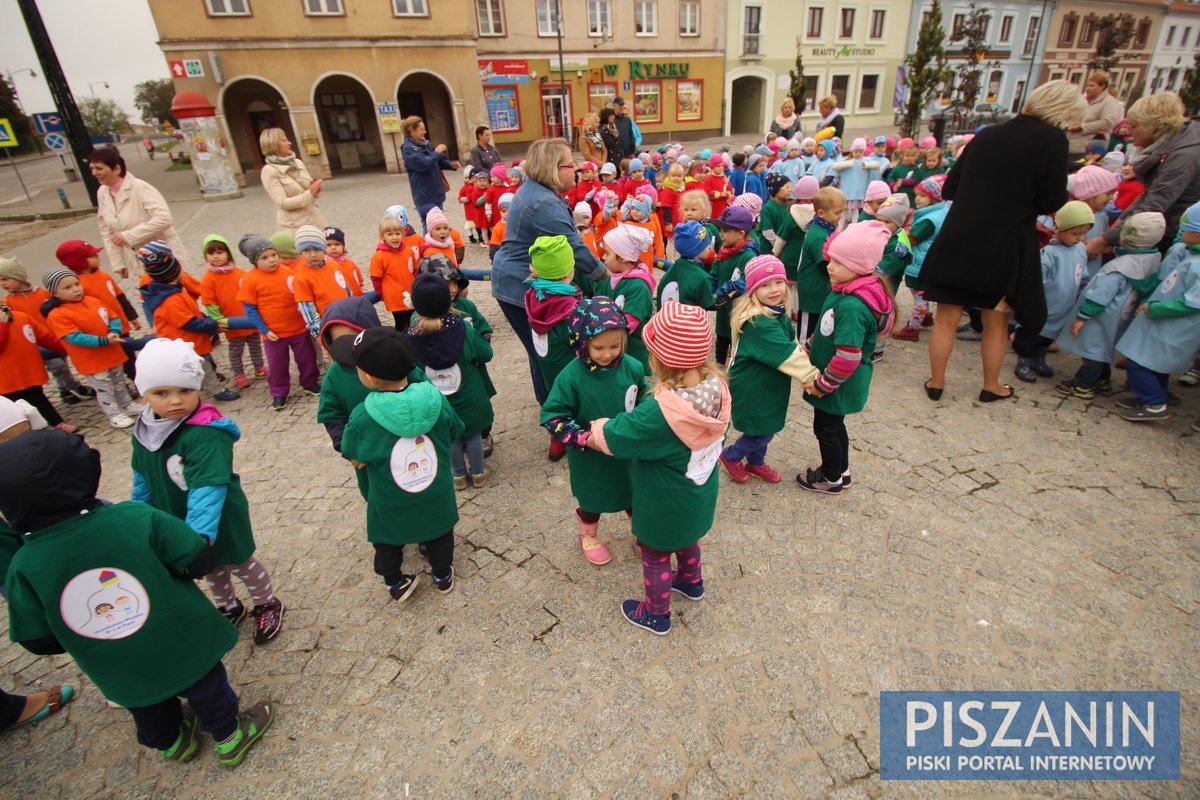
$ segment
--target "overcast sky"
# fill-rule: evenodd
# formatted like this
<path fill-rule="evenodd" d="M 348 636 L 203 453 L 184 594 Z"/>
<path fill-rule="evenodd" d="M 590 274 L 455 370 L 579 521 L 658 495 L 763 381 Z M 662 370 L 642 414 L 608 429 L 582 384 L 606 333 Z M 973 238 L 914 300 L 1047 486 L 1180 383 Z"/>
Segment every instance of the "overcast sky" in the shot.
<path fill-rule="evenodd" d="M 98 97 L 115 100 L 129 115 L 132 122 L 140 122 L 140 116 L 133 103 L 134 85 L 144 80 L 170 77 L 165 58 L 157 45 L 157 32 L 146 0 L 37 0 L 38 7 L 63 71 L 77 102 L 93 93 Z M 54 105 L 18 5 L 14 0 L 3 0 L 0 4 L 0 68 L 5 74 L 32 67 L 39 76 L 33 79 L 27 72 L 13 75 L 13 80 L 26 113 L 55 111 Z"/>

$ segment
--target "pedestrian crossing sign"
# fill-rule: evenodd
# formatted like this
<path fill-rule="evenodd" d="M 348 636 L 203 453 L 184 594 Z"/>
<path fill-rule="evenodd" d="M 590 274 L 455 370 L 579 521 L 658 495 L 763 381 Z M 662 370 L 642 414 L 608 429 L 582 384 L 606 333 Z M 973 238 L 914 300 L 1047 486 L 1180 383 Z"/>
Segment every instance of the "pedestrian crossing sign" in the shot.
<path fill-rule="evenodd" d="M 18 145 L 18 142 L 8 118 L 0 118 L 0 147 L 14 147 Z"/>

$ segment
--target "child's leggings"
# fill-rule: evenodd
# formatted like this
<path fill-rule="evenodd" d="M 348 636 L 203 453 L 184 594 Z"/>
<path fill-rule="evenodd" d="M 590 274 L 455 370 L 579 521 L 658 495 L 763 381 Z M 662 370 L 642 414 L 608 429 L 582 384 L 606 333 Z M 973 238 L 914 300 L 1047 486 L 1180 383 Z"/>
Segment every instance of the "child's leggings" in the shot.
<path fill-rule="evenodd" d="M 797 332 L 797 340 L 802 344 L 808 340 L 815 332 L 818 319 L 820 315 L 819 312 L 812 312 L 800 311 L 796 328 Z"/>
<path fill-rule="evenodd" d="M 13 401 L 24 400 L 34 407 L 50 426 L 56 426 L 64 420 L 45 395 L 41 386 L 33 386 L 14 392 L 5 393 L 3 396 Z"/>
<path fill-rule="evenodd" d="M 253 367 L 257 370 L 261 370 L 264 365 L 261 338 L 256 335 L 227 339 L 230 363 L 236 376 L 245 376 L 243 353 L 248 348 Z"/>
<path fill-rule="evenodd" d="M 930 315 L 930 303 L 925 298 L 925 289 L 910 288 L 913 298 L 913 306 L 911 315 L 906 327 L 910 329 L 920 328 L 925 318 Z"/>
<path fill-rule="evenodd" d="M 821 469 L 826 480 L 837 482 L 848 469 L 849 444 L 844 415 L 832 414 L 814 407 L 813 432 L 817 439 L 822 460 Z"/>
<path fill-rule="evenodd" d="M 239 565 L 227 565 L 218 567 L 205 578 L 214 599 L 215 605 L 222 610 L 228 610 L 236 606 L 238 601 L 231 578 L 235 576 L 245 585 L 254 606 L 262 606 L 272 602 L 275 598 L 270 577 L 265 567 L 253 557 Z"/>
<path fill-rule="evenodd" d="M 641 553 L 646 594 L 646 604 L 651 614 L 659 614 L 669 613 L 671 586 L 674 581 L 686 583 L 697 583 L 702 580 L 701 559 L 701 548 L 698 542 L 685 549 L 674 551 L 678 570 L 671 569 L 671 552 L 661 552 L 648 547 L 639 541 L 638 546 Z"/>
<path fill-rule="evenodd" d="M 121 366 L 117 366 L 98 374 L 84 376 L 85 380 L 91 388 L 95 390 L 97 401 L 103 413 L 111 419 L 115 415 L 124 413 L 124 409 L 131 405 L 133 401 L 125 382 L 125 375 Z"/>
<path fill-rule="evenodd" d="M 730 339 L 717 335 L 715 342 L 715 359 L 718 364 L 725 365 L 727 361 L 730 348 L 732 343 Z"/>
<path fill-rule="evenodd" d="M 291 381 L 288 352 L 290 348 L 296 360 L 301 387 L 313 387 L 318 384 L 319 376 L 313 339 L 309 332 L 305 331 L 290 337 L 281 337 L 278 341 L 262 340 L 269 369 L 268 380 L 269 389 L 273 398 L 289 396 Z"/>
<path fill-rule="evenodd" d="M 180 691 L 178 695 L 150 706 L 127 708 L 135 722 L 138 742 L 144 746 L 165 751 L 174 745 L 180 733 L 183 717 L 180 697 L 187 699 L 203 730 L 209 733 L 216 742 L 226 741 L 237 732 L 239 707 L 237 696 L 229 683 L 223 663 L 219 662 L 193 685 Z"/>
<path fill-rule="evenodd" d="M 756 436 L 744 435 L 723 450 L 722 457 L 732 461 L 740 461 L 745 460 L 749 465 L 756 466 L 764 465 L 767 448 L 775 435 Z"/>
<path fill-rule="evenodd" d="M 54 379 L 60 393 L 66 392 L 79 387 L 79 383 L 71 372 L 66 358 L 47 348 L 38 347 L 47 370 Z"/>

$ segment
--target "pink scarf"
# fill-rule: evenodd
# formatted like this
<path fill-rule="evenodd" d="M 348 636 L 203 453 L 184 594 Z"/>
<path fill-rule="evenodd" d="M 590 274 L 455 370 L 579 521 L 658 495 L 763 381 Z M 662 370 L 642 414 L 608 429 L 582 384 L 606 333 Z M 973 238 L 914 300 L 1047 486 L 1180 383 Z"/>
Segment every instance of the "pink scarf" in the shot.
<path fill-rule="evenodd" d="M 656 283 L 654 277 L 650 270 L 643 264 L 639 263 L 636 267 L 621 273 L 614 273 L 610 275 L 610 286 L 614 289 L 621 280 L 628 278 L 632 278 L 641 280 L 645 282 L 649 288 L 651 295 L 654 295 Z"/>
<path fill-rule="evenodd" d="M 209 264 L 207 266 L 210 271 L 219 274 L 226 274 L 231 272 L 235 269 L 235 265 L 231 262 L 230 262 L 223 266 L 217 266 Z"/>

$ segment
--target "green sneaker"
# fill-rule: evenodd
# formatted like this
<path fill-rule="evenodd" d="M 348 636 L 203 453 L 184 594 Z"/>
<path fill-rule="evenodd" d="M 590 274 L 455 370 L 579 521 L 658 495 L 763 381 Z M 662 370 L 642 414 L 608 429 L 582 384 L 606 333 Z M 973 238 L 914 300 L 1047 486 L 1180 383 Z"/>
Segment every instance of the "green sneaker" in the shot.
<path fill-rule="evenodd" d="M 187 763 L 195 757 L 199 746 L 199 727 L 196 718 L 190 714 L 185 714 L 180 727 L 179 733 L 175 742 L 170 748 L 161 752 L 165 759 L 182 763 Z"/>
<path fill-rule="evenodd" d="M 274 718 L 274 711 L 269 703 L 258 703 L 246 712 L 238 714 L 239 722 L 237 733 L 226 742 L 214 744 L 214 749 L 219 763 L 224 766 L 235 767 L 243 761 L 248 751 L 262 736 L 271 725 Z"/>

